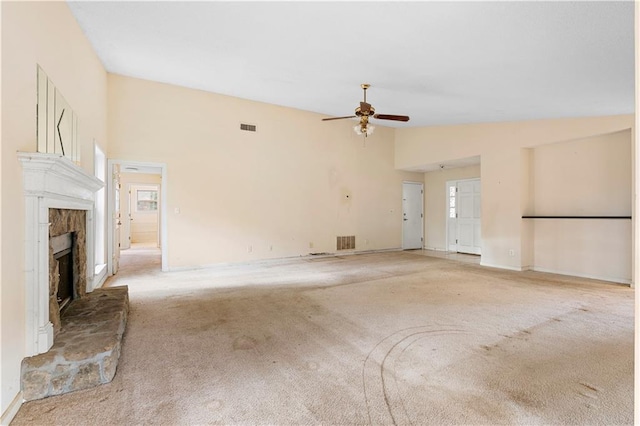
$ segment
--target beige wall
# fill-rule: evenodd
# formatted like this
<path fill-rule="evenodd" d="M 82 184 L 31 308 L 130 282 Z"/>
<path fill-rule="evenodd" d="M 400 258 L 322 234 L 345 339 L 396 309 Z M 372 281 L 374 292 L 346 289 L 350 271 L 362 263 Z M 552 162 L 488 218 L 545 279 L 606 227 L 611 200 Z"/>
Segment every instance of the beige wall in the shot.
<path fill-rule="evenodd" d="M 633 194 L 632 209 L 633 258 L 632 259 L 632 285 L 637 288 L 637 284 L 640 283 L 640 221 L 638 214 L 640 211 L 640 197 L 638 193 L 640 186 L 640 172 L 637 167 L 640 166 L 640 136 L 636 130 L 640 127 L 640 30 L 639 26 L 640 22 L 640 8 L 636 5 L 634 12 L 635 66 L 635 127 L 632 133 L 632 170 L 633 174 L 632 187 Z M 634 360 L 635 369 L 634 380 L 634 389 L 640 389 L 640 374 L 637 373 L 637 367 L 640 363 L 640 293 L 636 289 L 635 294 L 635 305 Z M 634 409 L 634 424 L 640 424 L 640 408 L 636 397 Z"/>
<path fill-rule="evenodd" d="M 2 2 L 2 128 L 1 187 L 2 205 L 1 230 L 2 234 L 1 265 L 1 361 L 0 411 L 4 413 L 19 392 L 20 363 L 25 354 L 25 321 L 24 266 L 25 248 L 23 242 L 25 237 L 24 202 L 21 168 L 17 159 L 16 151 L 36 151 L 36 68 L 39 63 L 79 117 L 79 140 L 81 145 L 82 167 L 93 175 L 93 138 L 106 150 L 107 137 L 106 124 L 106 101 L 107 79 L 105 71 L 69 10 L 65 2 Z"/>
<path fill-rule="evenodd" d="M 632 128 L 634 123 L 634 115 L 580 118 L 503 123 L 495 123 L 396 129 L 395 166 L 402 169 L 416 169 L 425 165 L 436 164 L 481 155 L 482 195 L 482 264 L 518 270 L 532 265 L 534 253 L 530 242 L 533 237 L 533 228 L 521 219 L 532 201 L 530 176 L 531 158 L 530 148 L 556 142 L 587 138 L 598 135 L 609 134 Z M 631 133 L 627 132 L 624 137 L 631 139 Z M 627 256 L 624 252 L 618 256 Z M 509 254 L 512 249 L 514 256 Z"/>
<path fill-rule="evenodd" d="M 313 252 L 334 252 L 336 235 L 356 235 L 357 250 L 396 248 L 401 246 L 401 197 L 403 180 L 423 181 L 423 174 L 395 171 L 393 161 L 393 129 L 378 126 L 374 135 L 365 140 L 354 134 L 352 121 L 321 122 L 322 115 L 116 75 L 109 75 L 109 157 L 126 160 L 167 163 L 167 181 L 169 268 L 194 267 L 218 263 L 303 255 Z M 240 123 L 257 124 L 257 133 L 239 131 Z"/>
<path fill-rule="evenodd" d="M 631 130 L 611 134 L 541 146 L 532 149 L 531 177 L 532 193 L 532 209 L 527 213 L 538 215 L 631 216 L 632 165 L 631 154 Z M 559 272 L 567 274 L 609 279 L 625 282 L 631 282 L 631 254 L 632 236 L 630 220 L 605 220 L 601 219 L 587 220 L 541 220 L 530 220 L 533 231 L 532 245 L 534 253 L 533 268 L 537 270 Z"/>
<path fill-rule="evenodd" d="M 531 150 L 533 155 L 532 162 L 533 210 L 529 214 L 544 215 L 596 215 L 631 216 L 631 131 L 627 130 L 610 134 L 540 146 Z"/>
<path fill-rule="evenodd" d="M 425 248 L 439 250 L 447 250 L 446 232 L 447 212 L 446 181 L 476 178 L 480 178 L 480 165 L 441 170 L 425 173 L 425 239 Z"/>

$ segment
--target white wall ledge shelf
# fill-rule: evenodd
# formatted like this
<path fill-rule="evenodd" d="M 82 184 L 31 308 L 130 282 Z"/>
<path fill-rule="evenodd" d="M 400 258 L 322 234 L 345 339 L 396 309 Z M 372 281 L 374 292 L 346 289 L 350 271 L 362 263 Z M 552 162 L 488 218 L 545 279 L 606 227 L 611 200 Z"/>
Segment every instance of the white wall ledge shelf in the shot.
<path fill-rule="evenodd" d="M 621 219 L 628 219 L 628 220 L 632 219 L 632 216 L 555 216 L 533 215 L 523 215 L 522 218 L 525 219 L 616 219 L 614 220 Z"/>

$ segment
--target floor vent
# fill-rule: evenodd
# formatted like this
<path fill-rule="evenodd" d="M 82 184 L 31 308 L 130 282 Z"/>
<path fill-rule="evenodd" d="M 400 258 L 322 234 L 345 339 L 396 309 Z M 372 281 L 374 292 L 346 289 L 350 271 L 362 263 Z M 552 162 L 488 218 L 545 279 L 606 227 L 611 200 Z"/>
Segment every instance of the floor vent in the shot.
<path fill-rule="evenodd" d="M 355 249 L 355 236 L 338 236 L 337 239 L 337 250 L 344 250 Z"/>
<path fill-rule="evenodd" d="M 244 131 L 247 131 L 256 132 L 257 128 L 256 125 L 241 123 L 240 125 L 240 129 Z"/>

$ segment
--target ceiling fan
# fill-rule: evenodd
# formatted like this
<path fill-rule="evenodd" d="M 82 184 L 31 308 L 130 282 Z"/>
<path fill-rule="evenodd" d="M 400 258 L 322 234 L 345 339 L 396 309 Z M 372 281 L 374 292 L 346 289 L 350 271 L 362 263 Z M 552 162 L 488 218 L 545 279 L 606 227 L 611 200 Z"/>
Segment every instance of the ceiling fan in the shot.
<path fill-rule="evenodd" d="M 359 136 L 364 133 L 365 137 L 373 133 L 375 127 L 369 124 L 369 119 L 372 118 L 384 120 L 400 121 L 405 122 L 409 121 L 409 116 L 401 115 L 375 114 L 375 109 L 366 100 L 366 92 L 370 85 L 365 83 L 360 85 L 364 92 L 364 100 L 360 102 L 360 106 L 355 109 L 355 115 L 349 116 L 325 118 L 321 121 L 325 121 L 354 118 L 359 117 L 361 122 L 353 128 Z"/>

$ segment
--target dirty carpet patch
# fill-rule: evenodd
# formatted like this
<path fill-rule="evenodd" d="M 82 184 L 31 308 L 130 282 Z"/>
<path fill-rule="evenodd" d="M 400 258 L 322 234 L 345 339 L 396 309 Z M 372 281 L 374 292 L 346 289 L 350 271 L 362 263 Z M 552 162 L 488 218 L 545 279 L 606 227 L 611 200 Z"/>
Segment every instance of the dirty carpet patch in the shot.
<path fill-rule="evenodd" d="M 633 290 L 615 284 L 529 272 L 508 272 L 402 252 L 260 263 L 184 272 L 160 273 L 157 254 L 140 252 L 138 257 L 123 258 L 122 272 L 108 284 L 130 286 L 130 319 L 115 380 L 101 387 L 23 404 L 13 425 L 52 424 L 165 424 L 170 425 L 235 424 L 631 424 L 633 420 Z"/>

